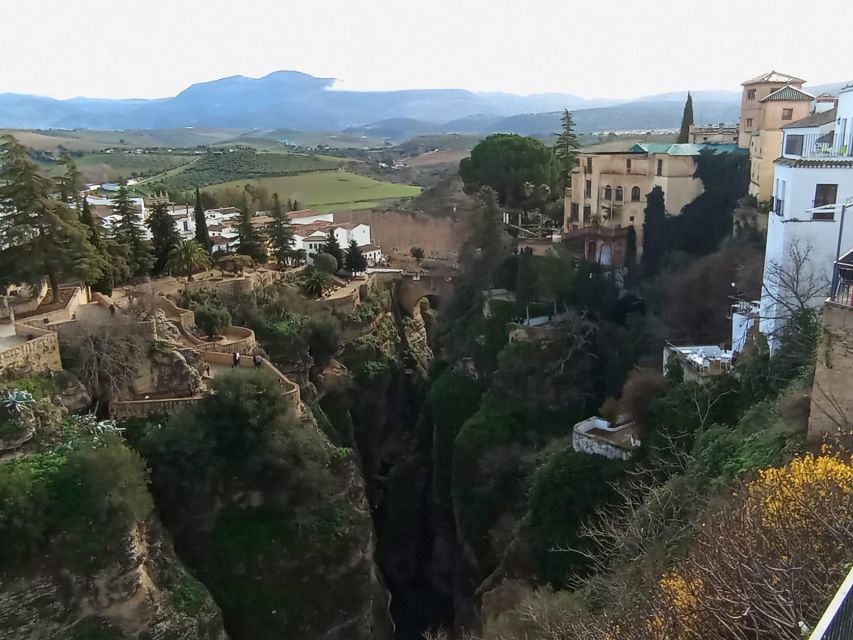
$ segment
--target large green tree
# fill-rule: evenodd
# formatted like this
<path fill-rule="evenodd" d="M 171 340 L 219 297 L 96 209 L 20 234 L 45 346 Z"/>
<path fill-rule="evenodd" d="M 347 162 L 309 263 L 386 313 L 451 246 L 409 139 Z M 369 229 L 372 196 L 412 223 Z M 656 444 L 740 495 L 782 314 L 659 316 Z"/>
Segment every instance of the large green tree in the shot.
<path fill-rule="evenodd" d="M 358 273 L 366 271 L 367 267 L 367 260 L 360 248 L 355 240 L 351 240 L 346 251 L 345 260 L 345 269 L 352 273 Z"/>
<path fill-rule="evenodd" d="M 240 219 L 237 225 L 237 230 L 239 237 L 239 243 L 237 249 L 237 253 L 251 257 L 256 263 L 261 264 L 265 263 L 267 259 L 265 246 L 265 241 L 258 227 L 253 223 L 252 218 L 253 217 L 248 204 L 244 198 L 243 205 L 241 209 Z"/>
<path fill-rule="evenodd" d="M 692 96 L 689 91 L 688 93 L 684 108 L 680 131 L 677 139 L 677 143 L 687 143 L 691 140 L 689 135 L 690 127 L 694 124 L 693 107 Z"/>
<path fill-rule="evenodd" d="M 653 277 L 658 271 L 667 246 L 665 231 L 666 223 L 666 217 L 664 193 L 660 186 L 655 186 L 651 192 L 646 196 L 646 206 L 644 210 L 643 237 L 643 250 L 642 263 L 644 275 Z"/>
<path fill-rule="evenodd" d="M 477 193 L 484 186 L 489 186 L 496 192 L 498 204 L 520 208 L 524 206 L 526 200 L 525 183 L 536 185 L 546 185 L 553 190 L 558 180 L 561 166 L 553 152 L 540 141 L 534 138 L 510 134 L 493 134 L 481 141 L 472 151 L 470 157 L 462 160 L 459 169 L 459 174 L 463 181 L 466 193 Z"/>
<path fill-rule="evenodd" d="M 175 221 L 169 214 L 165 204 L 158 204 L 154 208 L 146 223 L 152 235 L 152 246 L 154 257 L 153 273 L 157 275 L 164 273 L 170 254 L 181 240 Z"/>
<path fill-rule="evenodd" d="M 212 245 L 204 213 L 204 208 L 198 185 L 196 186 L 195 195 L 194 217 L 195 231 L 195 238 L 199 245 L 209 252 L 212 248 Z"/>
<path fill-rule="evenodd" d="M 97 279 L 106 268 L 105 262 L 90 241 L 89 232 L 77 215 L 66 203 L 52 197 L 54 186 L 51 180 L 41 175 L 36 166 L 29 158 L 26 150 L 14 137 L 6 135 L 1 138 L 0 151 L 0 270 L 7 279 L 35 284 L 47 278 L 50 284 L 54 302 L 59 302 L 59 286 L 63 280 L 72 278 L 90 282 Z"/>
<path fill-rule="evenodd" d="M 294 235 L 291 222 L 287 214 L 283 209 L 278 193 L 273 193 L 273 206 L 270 213 L 272 220 L 267 224 L 266 231 L 274 258 L 279 266 L 283 266 L 293 257 Z"/>
<path fill-rule="evenodd" d="M 80 205 L 80 220 L 87 230 L 89 240 L 95 250 L 102 258 L 104 262 L 104 267 L 99 275 L 89 283 L 93 290 L 107 295 L 111 294 L 114 285 L 116 270 L 121 271 L 122 261 L 111 253 L 111 243 L 104 233 L 101 222 L 93 216 L 88 200 L 83 196 Z"/>
<path fill-rule="evenodd" d="M 561 120 L 561 132 L 558 134 L 554 149 L 555 154 L 561 165 L 561 176 L 565 185 L 568 181 L 568 176 L 577 163 L 578 149 L 580 148 L 580 144 L 575 133 L 572 112 L 565 108 Z"/>
<path fill-rule="evenodd" d="M 70 156 L 64 156 L 60 162 L 64 169 L 63 175 L 58 178 L 57 181 L 60 193 L 60 199 L 67 204 L 71 204 L 79 201 L 79 195 L 82 184 L 82 179 L 81 174 Z"/>
<path fill-rule="evenodd" d="M 536 271 L 533 262 L 533 255 L 531 251 L 527 250 L 522 250 L 518 257 L 518 267 L 516 281 L 516 301 L 522 313 L 526 312 L 528 305 L 535 300 L 537 279 Z"/>
<path fill-rule="evenodd" d="M 143 276 L 149 273 L 153 264 L 153 258 L 149 244 L 145 238 L 140 214 L 135 203 L 131 200 L 126 185 L 122 184 L 113 203 L 113 210 L 118 219 L 114 224 L 113 231 L 113 237 L 115 241 L 124 247 L 126 253 L 131 276 Z"/>

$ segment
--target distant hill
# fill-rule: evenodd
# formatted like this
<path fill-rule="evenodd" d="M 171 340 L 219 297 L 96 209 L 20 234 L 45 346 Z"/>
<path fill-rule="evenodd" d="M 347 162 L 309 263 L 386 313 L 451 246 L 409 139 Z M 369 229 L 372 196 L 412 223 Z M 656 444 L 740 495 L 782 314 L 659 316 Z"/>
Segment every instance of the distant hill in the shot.
<path fill-rule="evenodd" d="M 356 140 L 392 139 L 399 140 L 419 135 L 445 133 L 479 134 L 502 131 L 544 136 L 558 130 L 559 112 L 566 107 L 574 111 L 579 131 L 652 129 L 678 127 L 686 92 L 656 94 L 629 101 L 609 99 L 585 99 L 572 94 L 546 93 L 523 96 L 504 93 L 445 89 L 390 91 L 336 91 L 333 78 L 320 78 L 294 71 L 278 71 L 258 79 L 236 76 L 195 84 L 173 97 L 155 100 L 113 100 L 78 98 L 63 100 L 19 94 L 0 94 L 0 128 L 37 129 L 158 130 L 187 128 L 253 131 L 342 132 Z M 736 122 L 738 116 L 740 91 L 697 91 L 693 91 L 696 123 Z M 841 88 L 845 83 L 807 87 L 813 93 Z"/>

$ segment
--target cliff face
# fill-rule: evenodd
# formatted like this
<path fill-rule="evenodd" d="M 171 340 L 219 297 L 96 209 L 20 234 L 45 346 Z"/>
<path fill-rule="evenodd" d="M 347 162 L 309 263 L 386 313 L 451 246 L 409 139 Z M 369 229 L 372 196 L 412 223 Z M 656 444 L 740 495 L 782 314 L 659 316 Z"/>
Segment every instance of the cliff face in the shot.
<path fill-rule="evenodd" d="M 190 414 L 174 416 L 165 427 L 150 431 L 141 447 L 150 464 L 156 502 L 181 557 L 207 587 L 223 611 L 225 627 L 233 640 L 278 640 L 282 638 L 309 638 L 321 640 L 390 640 L 392 633 L 387 594 L 375 566 L 373 529 L 364 484 L 354 451 L 334 447 L 322 431 L 311 409 L 303 406 L 299 417 L 285 411 L 277 382 L 260 370 L 228 373 L 214 380 L 214 394 L 203 399 Z"/>
<path fill-rule="evenodd" d="M 156 520 L 139 524 L 131 531 L 108 563 L 93 572 L 71 567 L 54 553 L 6 572 L 0 584 L 0 636 L 7 640 L 78 640 L 93 638 L 108 640 L 147 638 L 153 640 L 226 640 L 221 613 L 205 588 L 184 570 Z"/>

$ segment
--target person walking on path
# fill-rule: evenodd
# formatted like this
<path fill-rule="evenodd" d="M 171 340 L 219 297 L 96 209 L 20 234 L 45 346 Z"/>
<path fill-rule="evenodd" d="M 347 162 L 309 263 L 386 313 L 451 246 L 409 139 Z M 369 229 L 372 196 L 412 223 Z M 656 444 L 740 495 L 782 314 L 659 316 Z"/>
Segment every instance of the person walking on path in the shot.
<path fill-rule="evenodd" d="M 235 368 L 240 366 L 240 361 L 241 357 L 239 353 L 240 352 L 234 352 L 232 359 L 232 368 Z"/>
<path fill-rule="evenodd" d="M 255 354 L 253 357 L 253 363 L 255 368 L 259 368 L 261 367 L 262 359 L 260 355 L 261 354 Z"/>

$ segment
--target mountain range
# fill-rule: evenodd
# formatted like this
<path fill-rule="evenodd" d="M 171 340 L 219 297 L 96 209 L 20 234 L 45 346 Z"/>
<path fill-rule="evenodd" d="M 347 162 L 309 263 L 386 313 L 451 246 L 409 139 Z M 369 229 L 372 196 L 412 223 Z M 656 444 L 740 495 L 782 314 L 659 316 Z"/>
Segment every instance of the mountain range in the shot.
<path fill-rule="evenodd" d="M 236 76 L 194 84 L 174 97 L 148 100 L 75 98 L 66 100 L 11 93 L 0 94 L 0 128 L 56 129 L 125 129 L 207 127 L 239 129 L 277 129 L 344 131 L 398 139 L 413 134 L 453 132 L 458 133 L 485 133 L 503 131 L 534 135 L 555 132 L 559 125 L 559 110 L 571 108 L 579 131 L 671 128 L 679 125 L 686 92 L 648 96 L 628 102 L 609 98 L 587 99 L 571 94 L 545 93 L 522 96 L 505 93 L 475 92 L 459 89 L 433 89 L 389 91 L 357 91 L 335 90 L 333 78 L 319 78 L 296 71 L 278 71 L 258 79 Z M 693 94 L 696 122 L 736 122 L 739 108 L 739 92 L 698 91 Z"/>

